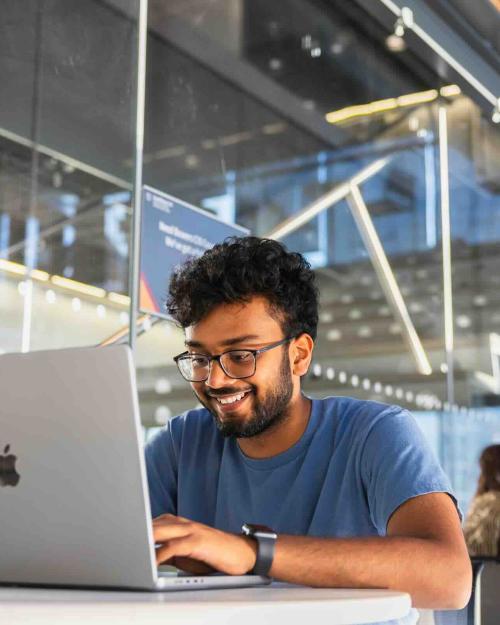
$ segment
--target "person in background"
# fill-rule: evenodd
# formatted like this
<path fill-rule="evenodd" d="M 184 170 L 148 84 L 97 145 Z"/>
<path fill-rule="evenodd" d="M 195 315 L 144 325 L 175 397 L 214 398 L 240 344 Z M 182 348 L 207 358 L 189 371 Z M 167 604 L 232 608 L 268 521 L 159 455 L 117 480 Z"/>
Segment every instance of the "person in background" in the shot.
<path fill-rule="evenodd" d="M 471 504 L 464 528 L 464 532 L 470 556 L 500 556 L 500 443 L 485 448 L 480 457 L 479 462 L 481 471 L 475 496 Z"/>

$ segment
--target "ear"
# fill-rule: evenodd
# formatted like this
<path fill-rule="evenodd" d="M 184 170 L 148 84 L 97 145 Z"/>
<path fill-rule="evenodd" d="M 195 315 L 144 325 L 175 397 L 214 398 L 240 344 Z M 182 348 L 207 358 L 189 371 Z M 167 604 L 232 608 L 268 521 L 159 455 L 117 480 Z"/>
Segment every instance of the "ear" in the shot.
<path fill-rule="evenodd" d="M 314 342 L 311 336 L 307 333 L 303 333 L 293 340 L 291 347 L 292 369 L 293 374 L 300 377 L 306 374 L 308 370 L 312 357 L 312 354 L 314 346 Z"/>

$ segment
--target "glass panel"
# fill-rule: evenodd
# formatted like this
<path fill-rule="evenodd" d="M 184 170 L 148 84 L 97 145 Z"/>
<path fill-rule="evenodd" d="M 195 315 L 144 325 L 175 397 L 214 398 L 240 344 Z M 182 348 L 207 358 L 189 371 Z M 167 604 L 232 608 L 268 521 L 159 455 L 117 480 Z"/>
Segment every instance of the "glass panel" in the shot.
<path fill-rule="evenodd" d="M 316 369 L 304 387 L 309 394 L 347 394 L 402 404 L 414 410 L 439 410 L 446 400 L 443 342 L 441 263 L 439 222 L 436 105 L 441 82 L 408 50 L 396 55 L 386 47 L 387 32 L 353 3 L 287 0 L 279 5 L 262 1 L 228 0 L 186 4 L 176 0 L 151 0 L 149 6 L 149 58 L 144 182 L 211 211 L 223 218 L 249 227 L 254 234 L 264 236 L 375 161 L 387 158 L 388 163 L 359 187 L 434 374 L 421 376 L 405 340 L 404 333 L 387 301 L 346 200 L 338 202 L 283 239 L 290 248 L 304 253 L 317 271 L 322 293 L 321 321 L 315 355 Z M 139 353 L 145 366 L 139 370 L 145 404 L 168 407 L 162 414 L 174 414 L 193 405 L 192 394 L 169 360 L 182 349 L 182 333 L 172 327 L 177 348 L 164 341 L 164 362 L 150 367 L 144 338 L 139 340 Z M 170 397 L 158 397 L 154 390 L 155 380 L 168 379 L 172 389 Z"/>
<path fill-rule="evenodd" d="M 477 460 L 482 449 L 487 445 L 500 442 L 500 315 L 499 276 L 500 258 L 500 186 L 498 173 L 500 169 L 500 127 L 481 113 L 480 109 L 467 98 L 463 97 L 455 100 L 448 110 L 450 177 L 450 197 L 453 274 L 452 278 L 455 340 L 454 362 L 456 404 L 461 408 L 448 417 L 450 453 L 457 488 L 462 501 L 467 504 L 476 488 L 478 469 Z"/>
<path fill-rule="evenodd" d="M 128 321 L 128 241 L 132 171 L 133 124 L 137 2 L 123 2 L 129 13 L 124 15 L 118 2 L 114 8 L 100 2 L 52 0 L 48 2 L 6 0 L 3 4 L 0 19 L 0 81 L 2 88 L 0 113 L 0 350 L 12 351 L 96 344 Z"/>

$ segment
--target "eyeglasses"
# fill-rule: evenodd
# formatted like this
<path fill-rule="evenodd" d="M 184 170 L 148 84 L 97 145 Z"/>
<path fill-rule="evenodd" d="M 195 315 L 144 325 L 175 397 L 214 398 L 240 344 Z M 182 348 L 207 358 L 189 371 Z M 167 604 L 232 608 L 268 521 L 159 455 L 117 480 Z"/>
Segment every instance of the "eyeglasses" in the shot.
<path fill-rule="evenodd" d="M 218 355 L 209 356 L 209 355 L 185 352 L 173 358 L 182 376 L 188 381 L 193 382 L 199 382 L 206 381 L 210 374 L 212 361 L 217 361 L 226 375 L 231 378 L 238 379 L 250 377 L 255 374 L 256 368 L 256 359 L 257 355 L 275 348 L 292 340 L 292 338 L 286 338 L 259 349 L 253 350 L 240 349 L 236 350 L 230 350 Z"/>

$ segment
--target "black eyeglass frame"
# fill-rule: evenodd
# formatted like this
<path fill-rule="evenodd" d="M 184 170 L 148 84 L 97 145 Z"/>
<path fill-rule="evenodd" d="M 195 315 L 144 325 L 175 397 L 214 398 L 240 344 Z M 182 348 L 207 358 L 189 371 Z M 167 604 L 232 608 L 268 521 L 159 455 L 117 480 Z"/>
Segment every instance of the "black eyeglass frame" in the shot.
<path fill-rule="evenodd" d="M 259 349 L 231 349 L 217 355 L 210 355 L 197 353 L 195 352 L 191 353 L 187 351 L 175 356 L 173 359 L 177 366 L 182 376 L 186 381 L 193 382 L 205 382 L 210 376 L 212 362 L 216 361 L 227 376 L 233 379 L 245 379 L 254 375 L 257 367 L 257 355 L 261 353 L 266 352 L 290 341 L 297 337 L 288 337 Z M 220 359 L 226 354 L 233 352 L 247 352 L 252 354 L 254 361 L 253 373 L 243 376 L 233 376 L 227 372 Z M 205 378 L 198 380 L 192 380 L 185 377 L 179 364 L 179 360 L 187 356 L 200 356 L 207 359 L 208 363 L 208 372 Z"/>

